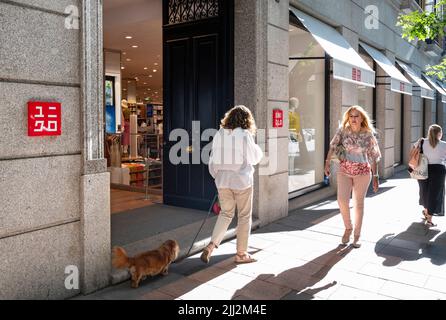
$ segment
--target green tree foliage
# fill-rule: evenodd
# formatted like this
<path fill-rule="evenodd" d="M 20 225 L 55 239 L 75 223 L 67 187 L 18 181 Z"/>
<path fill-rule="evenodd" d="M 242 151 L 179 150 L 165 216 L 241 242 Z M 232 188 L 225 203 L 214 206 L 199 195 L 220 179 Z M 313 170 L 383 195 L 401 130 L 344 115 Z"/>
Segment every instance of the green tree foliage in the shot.
<path fill-rule="evenodd" d="M 446 21 L 442 5 L 446 5 L 446 0 L 440 0 L 434 8 L 433 12 L 421 11 L 423 12 L 415 11 L 408 14 L 399 15 L 397 25 L 402 27 L 402 37 L 410 41 L 417 39 L 423 41 L 428 40 L 426 39 L 434 40 L 439 36 L 444 36 L 444 30 L 446 26 Z M 446 59 L 443 59 L 439 64 L 432 66 L 428 66 L 428 75 L 435 76 L 442 80 L 446 78 Z"/>

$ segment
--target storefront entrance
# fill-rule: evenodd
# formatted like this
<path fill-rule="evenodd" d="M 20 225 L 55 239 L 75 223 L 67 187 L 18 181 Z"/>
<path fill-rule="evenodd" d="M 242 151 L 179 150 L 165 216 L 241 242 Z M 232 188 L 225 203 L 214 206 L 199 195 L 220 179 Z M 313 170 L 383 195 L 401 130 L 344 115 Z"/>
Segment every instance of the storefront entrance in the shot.
<path fill-rule="evenodd" d="M 202 219 L 216 191 L 206 164 L 202 161 L 201 152 L 211 138 L 200 139 L 202 133 L 209 128 L 218 128 L 220 120 L 233 103 L 233 1 L 221 1 L 103 0 L 104 29 L 104 78 L 105 154 L 111 181 L 112 245 L 123 245 L 175 229 Z M 180 151 L 188 159 L 176 165 L 171 158 L 171 148 L 178 148 L 179 138 L 169 139 L 173 130 L 181 129 L 190 138 Z M 195 210 L 178 210 L 174 207 L 190 208 Z M 182 212 L 184 217 L 178 217 L 177 212 Z M 199 158 L 194 154 L 197 149 Z"/>
<path fill-rule="evenodd" d="M 165 93 L 165 134 L 166 138 L 175 129 L 181 128 L 186 130 L 189 138 L 189 143 L 182 148 L 181 152 L 187 152 L 186 162 L 175 165 L 169 159 L 170 150 L 177 142 L 166 139 L 164 150 L 164 204 L 207 210 L 216 192 L 215 186 L 206 164 L 200 161 L 201 151 L 210 142 L 199 139 L 204 130 L 210 128 L 218 128 L 220 120 L 233 102 L 232 22 L 233 10 L 232 1 L 216 1 L 197 1 L 187 6 L 188 1 L 165 1 L 164 12 L 164 45 L 165 77 L 164 81 Z M 193 121 L 197 122 L 197 128 L 192 127 Z M 196 139 L 192 141 L 194 134 Z"/>

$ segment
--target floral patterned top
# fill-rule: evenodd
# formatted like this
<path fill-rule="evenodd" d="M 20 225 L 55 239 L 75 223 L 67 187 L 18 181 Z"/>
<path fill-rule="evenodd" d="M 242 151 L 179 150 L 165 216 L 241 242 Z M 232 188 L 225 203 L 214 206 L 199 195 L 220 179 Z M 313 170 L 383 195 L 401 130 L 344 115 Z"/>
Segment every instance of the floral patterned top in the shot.
<path fill-rule="evenodd" d="M 334 152 L 338 144 L 342 144 L 345 149 L 345 159 L 341 160 L 340 165 L 340 171 L 349 175 L 369 175 L 371 171 L 371 163 L 380 161 L 381 155 L 379 146 L 376 138 L 372 132 L 363 131 L 356 133 L 350 130 L 350 128 L 339 128 L 330 144 L 330 150 Z"/>

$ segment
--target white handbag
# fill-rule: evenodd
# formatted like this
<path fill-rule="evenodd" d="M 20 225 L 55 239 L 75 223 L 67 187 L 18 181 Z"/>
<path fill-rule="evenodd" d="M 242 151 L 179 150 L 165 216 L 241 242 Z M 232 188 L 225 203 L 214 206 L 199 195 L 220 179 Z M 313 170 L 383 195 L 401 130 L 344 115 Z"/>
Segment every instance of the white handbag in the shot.
<path fill-rule="evenodd" d="M 419 156 L 419 162 L 417 167 L 412 169 L 413 168 L 409 168 L 408 170 L 411 178 L 419 180 L 426 180 L 428 177 L 428 160 L 426 156 L 424 155 L 423 150 L 423 139 L 421 142 L 421 148 Z"/>

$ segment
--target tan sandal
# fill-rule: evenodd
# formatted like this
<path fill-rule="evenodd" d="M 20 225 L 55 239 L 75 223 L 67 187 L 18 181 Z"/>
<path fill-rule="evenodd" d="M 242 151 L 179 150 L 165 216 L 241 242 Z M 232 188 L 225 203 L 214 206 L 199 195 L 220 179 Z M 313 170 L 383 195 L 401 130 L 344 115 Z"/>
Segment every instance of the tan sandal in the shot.
<path fill-rule="evenodd" d="M 356 248 L 360 248 L 361 247 L 361 243 L 359 241 L 360 236 L 358 235 L 354 235 L 354 240 L 352 244 L 352 247 Z"/>
<path fill-rule="evenodd" d="M 252 256 L 247 253 L 243 253 L 245 254 L 236 254 L 235 261 L 235 263 L 241 264 L 246 263 L 250 263 L 257 262 L 257 259 L 253 258 Z"/>
<path fill-rule="evenodd" d="M 205 263 L 209 263 L 211 254 L 214 248 L 209 245 L 204 248 L 202 253 L 200 257 L 201 260 Z"/>
<path fill-rule="evenodd" d="M 341 241 L 343 245 L 345 245 L 349 243 L 351 234 L 353 229 L 345 229 L 344 233 L 342 237 L 342 240 Z"/>

